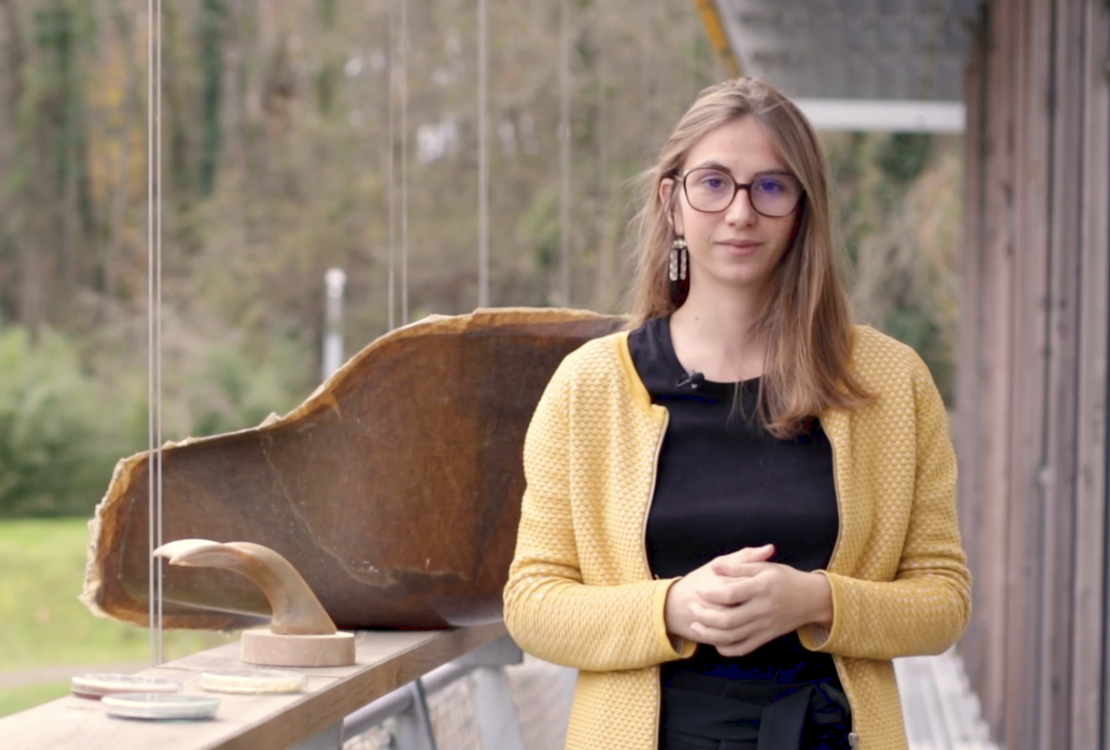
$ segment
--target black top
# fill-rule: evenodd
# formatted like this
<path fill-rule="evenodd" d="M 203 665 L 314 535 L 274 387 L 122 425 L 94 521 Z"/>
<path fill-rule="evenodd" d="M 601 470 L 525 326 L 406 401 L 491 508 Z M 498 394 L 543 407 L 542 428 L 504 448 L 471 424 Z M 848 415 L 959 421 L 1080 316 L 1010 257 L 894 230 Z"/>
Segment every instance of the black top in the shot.
<path fill-rule="evenodd" d="M 758 379 L 734 383 L 716 383 L 686 372 L 677 359 L 670 338 L 669 317 L 650 320 L 629 335 L 629 345 L 633 362 L 654 403 L 667 407 L 669 423 L 660 454 L 655 491 L 648 519 L 646 537 L 649 562 L 654 574 L 663 579 L 685 575 L 718 556 L 744 548 L 773 543 L 777 552 L 771 561 L 786 564 L 807 572 L 827 566 L 837 537 L 839 522 L 833 474 L 831 445 L 817 420 L 795 440 L 779 440 L 763 429 L 755 415 Z M 722 677 L 761 677 L 769 670 L 771 679 L 779 668 L 800 669 L 806 678 L 823 675 L 835 680 L 835 669 L 830 656 L 807 651 L 792 631 L 742 658 L 723 658 L 713 647 L 702 645 L 691 659 L 664 664 L 664 677 L 677 671 L 690 671 Z"/>

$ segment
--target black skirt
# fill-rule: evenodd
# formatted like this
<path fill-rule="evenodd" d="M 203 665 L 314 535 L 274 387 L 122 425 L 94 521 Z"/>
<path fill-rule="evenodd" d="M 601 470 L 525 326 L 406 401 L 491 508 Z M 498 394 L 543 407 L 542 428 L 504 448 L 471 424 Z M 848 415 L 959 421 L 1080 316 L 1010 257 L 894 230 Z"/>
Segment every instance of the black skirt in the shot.
<path fill-rule="evenodd" d="M 849 750 L 850 710 L 846 695 L 829 681 L 779 682 L 772 680 L 730 679 L 686 672 L 665 676 L 662 692 L 659 750 Z"/>

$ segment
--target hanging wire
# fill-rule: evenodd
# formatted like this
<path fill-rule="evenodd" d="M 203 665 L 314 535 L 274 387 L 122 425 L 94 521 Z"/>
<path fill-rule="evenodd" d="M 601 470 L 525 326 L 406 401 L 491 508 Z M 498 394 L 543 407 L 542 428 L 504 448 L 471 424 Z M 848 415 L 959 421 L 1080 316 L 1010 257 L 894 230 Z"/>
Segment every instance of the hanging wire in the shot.
<path fill-rule="evenodd" d="M 162 143 L 161 132 L 162 110 L 161 86 L 162 76 L 162 0 L 148 0 L 148 308 L 148 535 L 149 549 L 148 616 L 152 664 L 156 666 L 163 662 L 163 597 L 162 560 L 153 556 L 154 549 L 161 545 L 163 536 L 162 518 L 163 479 L 162 444 L 162 364 L 161 353 L 162 253 L 161 240 L 162 218 Z"/>
<path fill-rule="evenodd" d="M 391 0 L 389 5 L 388 22 L 388 110 L 387 143 L 388 257 L 388 327 L 391 331 L 395 326 L 395 277 L 397 206 L 395 186 L 395 160 L 394 136 L 397 61 L 396 56 L 396 45 L 395 0 Z"/>
<path fill-rule="evenodd" d="M 488 82 L 487 0 L 478 0 L 478 159 L 479 164 L 478 187 L 479 198 L 478 217 L 478 307 L 484 308 L 489 306 L 489 265 L 490 261 L 489 234 L 489 166 L 487 134 Z"/>
<path fill-rule="evenodd" d="M 594 298 L 595 309 L 608 312 L 611 308 L 611 299 L 613 249 L 609 223 L 609 205 L 612 199 L 612 191 L 609 178 L 609 141 L 608 56 L 604 45 L 598 45 L 596 63 L 597 153 L 597 182 L 600 198 L 596 226 L 598 246 L 596 281 Z"/>
<path fill-rule="evenodd" d="M 401 144 L 401 208 L 401 320 L 403 326 L 408 323 L 409 310 L 408 295 L 408 241 L 409 237 L 408 192 L 407 110 L 408 100 L 407 73 L 408 47 L 408 0 L 401 0 L 401 15 L 400 26 L 401 72 L 400 79 L 401 91 L 400 112 Z"/>
<path fill-rule="evenodd" d="M 562 307 L 570 307 L 570 287 L 571 283 L 570 262 L 570 215 L 571 185 L 570 177 L 571 165 L 570 92 L 571 87 L 570 72 L 570 14 L 568 0 L 560 0 L 560 117 L 558 129 L 560 144 L 560 254 L 561 258 L 560 303 Z"/>

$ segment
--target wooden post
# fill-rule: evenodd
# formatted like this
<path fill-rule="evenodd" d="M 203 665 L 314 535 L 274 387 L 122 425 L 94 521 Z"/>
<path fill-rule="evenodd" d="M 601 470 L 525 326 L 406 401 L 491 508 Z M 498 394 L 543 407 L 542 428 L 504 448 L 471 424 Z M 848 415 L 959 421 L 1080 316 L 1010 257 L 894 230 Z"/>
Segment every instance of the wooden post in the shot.
<path fill-rule="evenodd" d="M 958 384 L 956 443 L 959 455 L 959 477 L 958 502 L 961 530 L 970 568 L 976 576 L 981 568 L 983 557 L 980 547 L 982 505 L 981 498 L 982 476 L 978 454 L 981 417 L 978 369 L 982 343 L 981 312 L 981 242 L 983 219 L 983 134 L 988 113 L 984 103 L 986 53 L 984 8 L 972 43 L 965 80 L 966 109 L 963 235 L 964 239 L 961 263 L 960 354 L 957 372 Z M 970 681 L 980 686 L 984 669 L 981 631 L 975 619 L 959 647 Z M 984 589 L 977 584 L 973 589 L 973 610 L 977 612 L 984 606 Z"/>
<path fill-rule="evenodd" d="M 1056 0 L 1053 79 L 1054 115 L 1052 152 L 1050 262 L 1051 305 L 1049 338 L 1050 360 L 1047 421 L 1049 425 L 1046 473 L 1043 561 L 1041 679 L 1046 689 L 1040 704 L 1040 735 L 1033 748 L 1070 748 L 1071 679 L 1075 497 L 1077 392 L 1079 359 L 1077 347 L 1080 263 L 1079 254 L 1081 211 L 1080 176 L 1083 170 L 1082 148 L 1082 100 L 1083 0 Z"/>
<path fill-rule="evenodd" d="M 985 672 L 980 695 L 988 719 L 996 733 L 1000 733 L 1005 709 L 1008 571 L 1007 566 L 1007 522 L 1010 500 L 1010 470 L 1009 437 L 1012 428 L 1011 417 L 1013 323 L 1010 315 L 1014 282 L 1013 247 L 1013 94 L 1011 82 L 1013 5 L 1007 1 L 991 5 L 988 18 L 987 99 L 989 115 L 986 132 L 985 197 L 983 292 L 984 317 L 980 385 L 984 415 L 978 435 L 983 481 L 978 501 L 983 503 L 983 523 L 980 541 L 983 556 L 977 584 L 986 589 L 985 605 L 978 614 L 985 638 L 979 644 L 985 652 Z"/>
<path fill-rule="evenodd" d="M 1106 565 L 1107 439 L 1107 402 L 1108 284 L 1110 280 L 1110 217 L 1110 78 L 1110 20 L 1106 2 L 1084 2 L 1083 26 L 1085 37 L 1081 95 L 1083 99 L 1083 157 L 1081 215 L 1078 399 L 1074 598 L 1072 618 L 1071 748 L 1097 748 L 1104 740 L 1105 704 L 1103 677 L 1107 657 L 1104 649 Z"/>
<path fill-rule="evenodd" d="M 961 516 L 975 580 L 975 618 L 960 648 L 995 735 L 1008 750 L 1106 750 L 1110 729 L 1110 698 L 1103 676 L 1110 673 L 1107 572 L 1108 364 L 1110 343 L 1110 9 L 1097 0 L 991 0 L 986 8 L 988 36 L 974 41 L 968 72 L 966 257 L 963 265 L 960 402 Z"/>
<path fill-rule="evenodd" d="M 1007 665 L 1002 741 L 1010 748 L 1030 747 L 1037 733 L 1041 636 L 1039 629 L 1042 545 L 1041 530 L 1044 506 L 1040 474 L 1045 462 L 1045 392 L 1048 368 L 1048 274 L 1049 177 L 1051 0 L 1017 0 L 1011 34 L 1015 42 L 1011 82 L 1016 100 L 1014 124 L 1015 291 L 1010 314 L 1014 322 L 1013 349 L 1010 367 L 1014 379 L 1010 410 L 1014 418 L 1010 433 L 1010 504 L 1006 565 L 1008 575 L 1005 657 Z"/>

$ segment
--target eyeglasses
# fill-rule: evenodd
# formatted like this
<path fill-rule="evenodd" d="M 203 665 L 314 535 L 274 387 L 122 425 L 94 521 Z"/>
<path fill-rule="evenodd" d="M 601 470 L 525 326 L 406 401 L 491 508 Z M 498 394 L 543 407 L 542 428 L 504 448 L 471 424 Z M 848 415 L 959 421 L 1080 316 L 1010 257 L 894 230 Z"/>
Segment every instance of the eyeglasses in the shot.
<path fill-rule="evenodd" d="M 755 175 L 750 183 L 738 184 L 729 173 L 715 168 L 697 168 L 673 176 L 681 181 L 690 206 L 700 212 L 717 212 L 727 209 L 732 203 L 740 190 L 748 190 L 753 210 L 764 216 L 774 218 L 784 217 L 795 211 L 805 192 L 796 177 L 781 173 L 762 173 Z"/>

